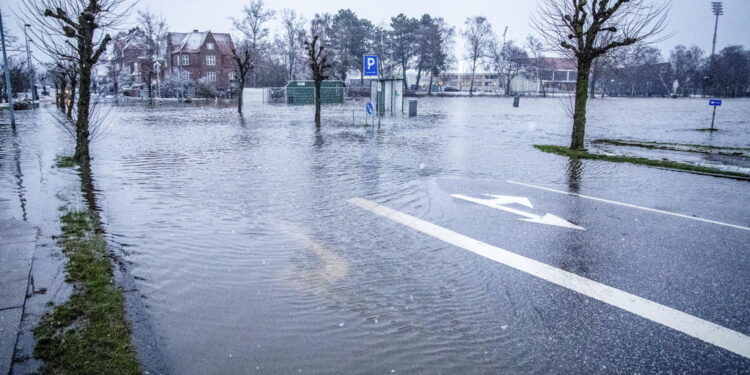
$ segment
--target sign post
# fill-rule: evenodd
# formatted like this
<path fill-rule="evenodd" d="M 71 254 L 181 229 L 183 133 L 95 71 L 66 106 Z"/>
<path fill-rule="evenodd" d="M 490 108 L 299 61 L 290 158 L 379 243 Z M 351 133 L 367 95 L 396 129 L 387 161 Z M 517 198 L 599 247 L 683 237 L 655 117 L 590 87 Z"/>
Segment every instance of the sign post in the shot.
<path fill-rule="evenodd" d="M 716 99 L 712 99 L 709 101 L 709 105 L 713 107 L 713 113 L 711 126 L 710 131 L 715 131 L 716 129 L 714 128 L 716 113 L 717 107 L 721 106 L 722 104 L 722 100 Z"/>
<path fill-rule="evenodd" d="M 372 116 L 374 111 L 374 107 L 372 102 L 367 102 L 365 108 L 366 113 L 366 117 L 368 125 L 369 125 L 369 120 L 370 116 Z M 374 126 L 374 122 L 373 120 L 373 124 Z"/>

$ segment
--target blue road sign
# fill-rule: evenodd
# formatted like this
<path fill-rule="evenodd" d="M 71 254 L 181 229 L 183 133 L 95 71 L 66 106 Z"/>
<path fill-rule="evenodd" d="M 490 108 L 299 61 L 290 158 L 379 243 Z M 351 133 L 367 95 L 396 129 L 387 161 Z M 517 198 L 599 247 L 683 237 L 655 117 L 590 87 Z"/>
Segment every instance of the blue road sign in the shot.
<path fill-rule="evenodd" d="M 378 56 L 374 55 L 363 55 L 363 75 L 366 77 L 374 77 L 378 76 Z"/>
<path fill-rule="evenodd" d="M 366 105 L 366 112 L 368 115 L 372 115 L 373 113 L 374 108 L 372 102 L 368 102 Z"/>
<path fill-rule="evenodd" d="M 713 99 L 709 101 L 709 105 L 712 106 L 721 106 L 722 104 L 722 100 Z"/>

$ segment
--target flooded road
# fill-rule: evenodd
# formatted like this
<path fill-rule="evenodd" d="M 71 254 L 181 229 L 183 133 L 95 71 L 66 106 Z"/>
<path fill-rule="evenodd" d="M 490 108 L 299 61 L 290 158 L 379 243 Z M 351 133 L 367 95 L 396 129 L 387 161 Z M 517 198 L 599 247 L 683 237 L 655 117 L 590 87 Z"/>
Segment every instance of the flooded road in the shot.
<path fill-rule="evenodd" d="M 364 101 L 323 108 L 323 129 L 314 131 L 311 108 L 248 102 L 242 119 L 232 106 L 114 107 L 102 137 L 93 145 L 93 166 L 102 214 L 111 243 L 130 264 L 167 365 L 174 374 L 275 373 L 421 373 L 750 372 L 750 360 L 616 308 L 475 255 L 382 218 L 347 202 L 351 198 L 366 199 L 567 271 L 693 315 L 746 335 L 750 334 L 750 273 L 750 231 L 593 201 L 510 183 L 516 181 L 750 228 L 749 182 L 597 161 L 577 162 L 534 150 L 533 144 L 568 144 L 570 124 L 560 99 L 522 99 L 520 108 L 513 108 L 509 98 L 433 98 L 419 100 L 419 117 L 385 119 L 379 128 L 363 127 Z M 716 134 L 694 131 L 710 125 L 710 108 L 699 99 L 608 99 L 591 101 L 589 137 L 750 147 L 750 100 L 727 100 L 721 110 Z M 47 172 L 56 151 L 70 152 L 72 145 L 41 112 L 33 129 L 16 136 L 22 169 Z M 520 221 L 522 217 L 451 198 L 451 193 L 479 197 L 486 193 L 528 198 L 533 207 L 513 206 L 540 215 L 551 213 L 586 229 L 579 231 Z M 3 188 L 13 189 L 13 174 L 4 173 Z M 29 201 L 43 196 L 29 191 Z"/>

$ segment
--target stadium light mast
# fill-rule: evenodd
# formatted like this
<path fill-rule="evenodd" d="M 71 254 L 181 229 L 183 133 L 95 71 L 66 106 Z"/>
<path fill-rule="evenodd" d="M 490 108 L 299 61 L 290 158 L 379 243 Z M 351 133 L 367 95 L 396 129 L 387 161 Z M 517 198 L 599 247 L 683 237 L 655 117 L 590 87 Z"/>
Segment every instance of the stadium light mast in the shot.
<path fill-rule="evenodd" d="M 713 13 L 716 17 L 715 23 L 715 27 L 713 39 L 712 53 L 711 56 L 715 54 L 717 38 L 719 16 L 723 15 L 723 2 L 719 1 L 713 1 L 712 4 L 712 9 Z"/>

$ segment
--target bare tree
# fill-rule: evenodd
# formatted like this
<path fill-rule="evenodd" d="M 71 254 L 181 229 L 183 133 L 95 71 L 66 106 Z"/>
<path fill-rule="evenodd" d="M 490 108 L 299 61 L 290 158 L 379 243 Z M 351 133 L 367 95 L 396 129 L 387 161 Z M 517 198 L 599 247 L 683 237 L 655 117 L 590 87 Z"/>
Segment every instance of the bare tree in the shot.
<path fill-rule="evenodd" d="M 293 10 L 283 9 L 281 18 L 282 24 L 282 29 L 281 46 L 283 50 L 283 58 L 287 67 L 287 80 L 293 80 L 296 78 L 297 64 L 300 58 L 304 45 L 306 34 L 304 27 L 304 18 Z"/>
<path fill-rule="evenodd" d="M 319 44 L 319 39 L 318 35 L 314 35 L 311 41 L 305 41 L 305 47 L 308 57 L 309 65 L 313 76 L 315 88 L 315 121 L 316 127 L 320 128 L 321 98 L 321 88 L 322 82 L 330 76 L 332 65 L 330 58 L 324 46 Z"/>
<path fill-rule="evenodd" d="M 232 18 L 232 22 L 235 29 L 243 34 L 248 39 L 250 55 L 253 59 L 252 63 L 254 66 L 262 56 L 262 52 L 266 43 L 269 32 L 267 25 L 274 17 L 275 11 L 265 8 L 264 0 L 254 0 L 243 8 L 243 16 L 240 20 Z M 257 77 L 254 69 L 251 83 L 254 87 L 257 82 Z"/>
<path fill-rule="evenodd" d="M 153 89 L 152 82 L 158 74 L 156 66 L 161 56 L 160 55 L 165 48 L 165 43 L 167 32 L 167 25 L 165 20 L 162 16 L 146 11 L 137 11 L 137 18 L 138 24 L 144 35 L 146 44 L 145 55 L 141 57 L 141 62 L 140 67 L 144 74 L 150 100 L 153 102 Z"/>
<path fill-rule="evenodd" d="M 601 78 L 605 76 L 609 72 L 617 68 L 618 64 L 618 55 L 616 50 L 600 56 L 592 62 L 590 78 L 590 96 L 592 99 L 596 98 L 596 87 Z M 606 90 L 602 89 L 602 97 L 604 97 L 604 93 Z"/>
<path fill-rule="evenodd" d="M 238 80 L 237 94 L 238 96 L 238 113 L 242 114 L 243 97 L 245 82 L 247 74 L 252 68 L 250 48 L 245 42 L 239 53 L 236 48 L 232 48 L 233 57 L 237 66 Z"/>
<path fill-rule="evenodd" d="M 125 6 L 125 0 L 21 0 L 27 22 L 36 26 L 32 31 L 36 45 L 55 60 L 71 62 L 78 66 L 78 97 L 75 116 L 76 140 L 74 159 L 85 169 L 89 169 L 90 157 L 89 146 L 91 139 L 89 119 L 91 111 L 91 96 L 92 72 L 112 37 L 105 31 L 113 28 L 126 17 L 133 5 Z"/>
<path fill-rule="evenodd" d="M 575 104 L 570 148 L 574 150 L 584 150 L 584 145 L 589 79 L 594 60 L 612 50 L 639 42 L 649 41 L 654 42 L 654 37 L 663 32 L 670 4 L 656 5 L 650 0 L 540 0 L 540 9 L 532 22 L 540 34 L 550 47 L 564 54 L 576 62 L 578 72 L 575 97 Z"/>
<path fill-rule="evenodd" d="M 526 68 L 530 76 L 536 79 L 538 83 L 539 89 L 543 96 L 546 97 L 546 90 L 544 86 L 543 80 L 545 72 L 551 70 L 544 55 L 545 48 L 543 43 L 533 36 L 528 36 L 527 39 L 526 48 L 529 54 L 529 60 Z"/>
<path fill-rule="evenodd" d="M 478 61 L 485 57 L 489 42 L 492 35 L 492 29 L 490 24 L 486 18 L 482 16 L 474 16 L 466 19 L 465 24 L 466 28 L 463 32 L 463 35 L 466 40 L 467 57 L 471 61 L 470 96 L 473 96 L 474 78 Z"/>

